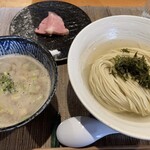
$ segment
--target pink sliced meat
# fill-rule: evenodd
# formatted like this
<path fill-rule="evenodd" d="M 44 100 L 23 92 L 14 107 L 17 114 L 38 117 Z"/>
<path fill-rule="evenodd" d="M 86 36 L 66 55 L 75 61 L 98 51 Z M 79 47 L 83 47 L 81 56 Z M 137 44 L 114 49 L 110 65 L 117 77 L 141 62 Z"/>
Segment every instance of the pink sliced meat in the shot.
<path fill-rule="evenodd" d="M 42 20 L 42 21 L 39 25 L 39 27 L 35 29 L 35 32 L 41 34 L 46 34 L 46 31 L 45 31 L 47 27 L 47 23 L 48 17 L 46 17 L 46 18 Z"/>
<path fill-rule="evenodd" d="M 62 18 L 55 13 L 51 12 L 48 12 L 48 17 L 44 18 L 39 25 L 39 27 L 35 29 L 35 32 L 39 34 L 46 34 L 53 35 L 51 34 L 64 35 L 68 35 L 69 33 L 69 31 L 65 26 Z"/>

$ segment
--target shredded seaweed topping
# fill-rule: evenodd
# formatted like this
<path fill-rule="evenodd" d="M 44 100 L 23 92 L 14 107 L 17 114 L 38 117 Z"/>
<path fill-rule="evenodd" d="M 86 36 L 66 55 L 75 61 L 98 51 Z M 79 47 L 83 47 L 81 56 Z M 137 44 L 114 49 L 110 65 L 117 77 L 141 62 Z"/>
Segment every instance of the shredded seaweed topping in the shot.
<path fill-rule="evenodd" d="M 122 48 L 121 51 L 123 52 L 130 53 L 129 49 L 127 48 Z"/>
<path fill-rule="evenodd" d="M 136 81 L 143 87 L 150 89 L 150 81 L 149 68 L 150 68 L 147 63 L 145 58 L 144 55 L 142 57 L 138 57 L 138 52 L 136 52 L 133 57 L 128 56 L 124 55 L 118 55 L 115 57 L 113 59 L 115 63 L 112 69 L 112 75 L 114 75 L 116 77 L 117 74 L 119 76 L 126 81 L 129 77 L 130 76 L 132 77 L 130 78 Z M 129 53 L 128 49 L 122 49 L 123 52 L 125 52 Z"/>
<path fill-rule="evenodd" d="M 0 88 L 1 88 L 3 92 L 7 92 L 11 93 L 15 91 L 15 88 L 13 80 L 11 78 L 10 74 L 6 72 L 2 73 L 0 73 Z"/>

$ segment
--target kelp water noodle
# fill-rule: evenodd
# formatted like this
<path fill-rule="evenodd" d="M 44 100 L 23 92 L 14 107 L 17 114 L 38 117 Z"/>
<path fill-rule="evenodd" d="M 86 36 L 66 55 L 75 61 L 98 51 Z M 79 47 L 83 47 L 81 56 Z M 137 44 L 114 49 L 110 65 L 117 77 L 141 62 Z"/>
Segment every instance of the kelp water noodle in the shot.
<path fill-rule="evenodd" d="M 138 48 L 119 48 L 117 49 L 113 49 L 103 55 L 101 55 L 96 59 L 92 62 L 90 70 L 89 79 L 89 84 L 91 91 L 98 102 L 110 111 L 112 111 L 118 113 L 126 112 L 130 113 L 134 113 L 141 116 L 145 116 L 150 115 L 150 74 L 149 76 L 150 68 L 150 51 Z"/>

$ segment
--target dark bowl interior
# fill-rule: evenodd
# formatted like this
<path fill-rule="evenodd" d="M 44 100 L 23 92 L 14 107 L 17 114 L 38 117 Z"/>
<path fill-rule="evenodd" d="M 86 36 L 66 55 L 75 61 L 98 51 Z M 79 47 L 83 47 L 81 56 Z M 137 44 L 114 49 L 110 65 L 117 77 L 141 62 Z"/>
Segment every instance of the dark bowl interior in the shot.
<path fill-rule="evenodd" d="M 48 71 L 51 79 L 51 88 L 48 99 L 46 101 L 40 109 L 34 114 L 25 120 L 14 125 L 3 128 L 0 128 L 0 132 L 5 131 L 11 130 L 22 126 L 24 125 L 33 119 L 44 110 L 46 106 L 50 103 L 51 99 L 54 94 L 56 89 L 57 79 L 57 68 L 56 63 L 52 56 L 49 52 L 42 48 L 43 47 L 39 45 L 31 40 L 24 38 L 13 36 L 1 36 L 0 39 L 0 56 L 5 55 L 12 54 L 16 54 L 27 55 L 32 57 L 41 62 L 45 67 Z"/>
<path fill-rule="evenodd" d="M 60 61 L 65 60 L 67 59 L 70 46 L 73 40 L 80 31 L 91 22 L 90 18 L 88 16 L 83 10 L 76 6 L 69 3 L 64 2 L 60 1 L 44 1 L 36 3 L 35 3 L 24 8 L 17 13 L 11 22 L 9 30 L 9 34 L 11 35 L 15 35 L 31 39 L 39 43 L 44 46 L 49 50 L 52 51 L 57 49 L 60 53 L 57 55 L 53 56 L 55 60 L 56 61 Z M 54 12 L 60 16 L 61 16 L 64 22 L 66 27 L 69 29 L 69 34 L 65 36 L 52 35 L 52 36 L 37 34 L 36 34 L 34 30 L 38 27 L 41 21 L 46 17 L 47 17 L 49 11 Z"/>

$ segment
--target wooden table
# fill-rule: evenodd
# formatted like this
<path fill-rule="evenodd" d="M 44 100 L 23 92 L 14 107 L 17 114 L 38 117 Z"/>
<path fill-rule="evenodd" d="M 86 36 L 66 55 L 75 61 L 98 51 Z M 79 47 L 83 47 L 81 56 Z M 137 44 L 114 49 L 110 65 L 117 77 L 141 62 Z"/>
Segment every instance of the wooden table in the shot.
<path fill-rule="evenodd" d="M 58 63 L 58 84 L 56 93 L 52 99 L 51 104 L 37 117 L 32 121 L 26 125 L 20 128 L 13 131 L 8 132 L 0 133 L 0 150 L 30 150 L 33 148 L 41 148 L 39 147 L 46 148 L 51 147 L 51 136 L 53 128 L 53 124 L 58 113 L 59 112 L 61 116 L 61 120 L 67 119 L 72 116 L 84 115 L 89 116 L 90 114 L 84 107 L 79 100 L 74 92 L 69 81 L 67 70 L 67 65 L 65 60 L 64 62 Z M 119 1 L 99 0 L 92 0 L 94 1 L 89 0 L 80 2 L 80 0 L 70 0 L 71 3 L 75 4 L 79 4 L 80 7 L 88 14 L 92 21 L 105 17 L 112 15 L 128 14 L 133 15 L 140 15 L 145 1 L 143 0 L 136 0 L 137 6 L 134 0 Z M 21 8 L 15 8 L 18 7 L 22 7 L 32 3 L 37 2 L 37 0 L 15 0 L 11 1 L 5 0 L 0 0 L 0 6 L 4 8 L 0 8 L 0 35 L 7 35 L 10 22 L 13 17 Z M 92 145 L 100 147 L 107 146 L 119 146 L 123 147 L 127 145 L 139 146 L 150 145 L 150 141 L 141 140 L 129 137 L 121 134 L 112 135 L 105 137 Z M 7 7 L 14 7 L 12 8 L 6 8 Z M 125 8 L 123 2 L 125 2 Z M 119 7 L 114 7 L 115 5 Z M 109 4 L 109 6 L 106 5 Z"/>
<path fill-rule="evenodd" d="M 146 0 L 61 0 L 64 1 L 80 6 L 142 6 L 144 5 Z M 31 4 L 36 2 L 43 1 L 41 0 L 1 0 L 0 3 L 0 7 L 18 7 L 22 6 L 23 7 Z"/>

